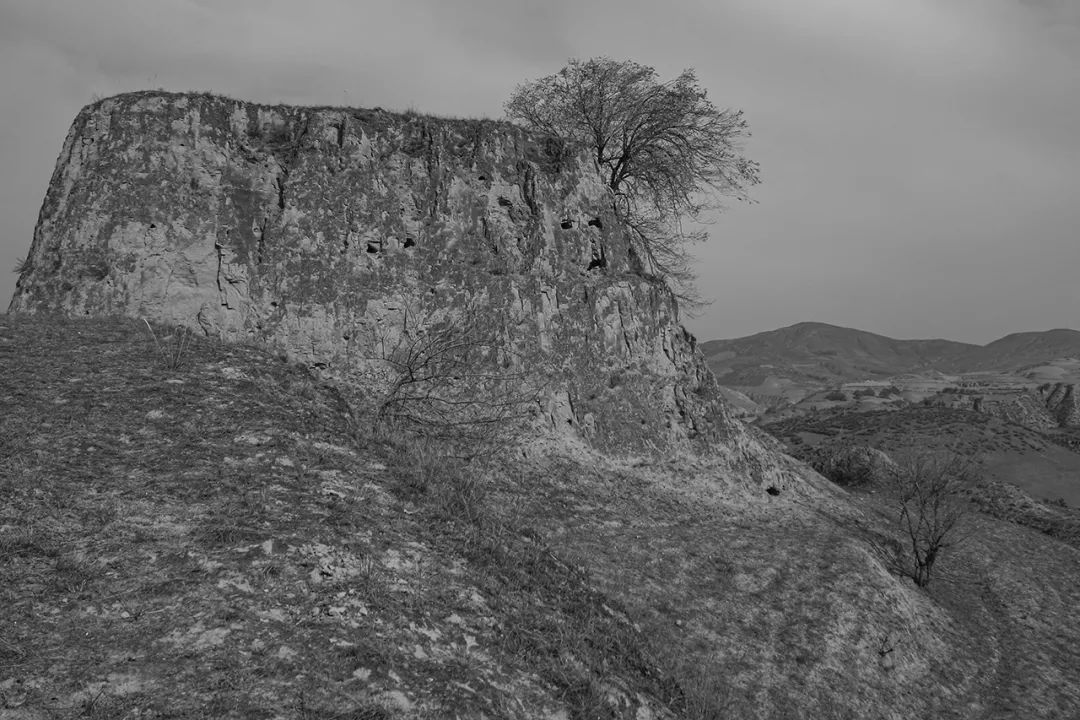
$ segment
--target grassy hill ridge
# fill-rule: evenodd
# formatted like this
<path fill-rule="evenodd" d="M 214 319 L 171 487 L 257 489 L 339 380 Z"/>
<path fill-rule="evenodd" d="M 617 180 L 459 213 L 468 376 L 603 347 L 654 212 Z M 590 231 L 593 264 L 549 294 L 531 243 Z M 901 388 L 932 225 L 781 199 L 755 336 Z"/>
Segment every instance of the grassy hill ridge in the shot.
<path fill-rule="evenodd" d="M 715 374 L 726 385 L 758 385 L 755 379 L 769 375 L 788 375 L 832 383 L 885 377 L 932 370 L 951 373 L 1016 369 L 1061 357 L 1080 354 L 1080 331 L 1064 329 L 1012 334 L 983 346 L 940 339 L 920 340 L 900 340 L 864 331 L 821 323 L 806 322 L 741 338 L 702 342 L 701 348 Z"/>

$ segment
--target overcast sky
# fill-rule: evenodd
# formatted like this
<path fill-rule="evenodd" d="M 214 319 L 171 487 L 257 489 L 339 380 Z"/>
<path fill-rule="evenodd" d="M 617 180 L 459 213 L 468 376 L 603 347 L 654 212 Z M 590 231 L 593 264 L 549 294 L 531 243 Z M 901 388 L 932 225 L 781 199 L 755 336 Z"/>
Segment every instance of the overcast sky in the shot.
<path fill-rule="evenodd" d="M 701 292 L 714 304 L 686 323 L 702 340 L 745 335 L 812 319 L 904 338 L 943 337 L 983 344 L 1010 332 L 1080 326 L 1080 0 L 699 0 L 683 2 L 596 0 L 0 0 L 0 309 L 14 292 L 13 264 L 27 252 L 44 192 L 70 122 L 81 107 L 98 97 L 139 89 L 207 90 L 254 101 L 386 107 L 447 115 L 501 117 L 503 102 L 517 83 L 553 73 L 570 57 L 608 56 L 654 66 L 665 79 L 691 66 L 718 106 L 744 109 L 753 131 L 745 152 L 761 163 L 763 180 L 752 205 L 734 204 L 711 225 L 711 240 L 698 250 Z"/>

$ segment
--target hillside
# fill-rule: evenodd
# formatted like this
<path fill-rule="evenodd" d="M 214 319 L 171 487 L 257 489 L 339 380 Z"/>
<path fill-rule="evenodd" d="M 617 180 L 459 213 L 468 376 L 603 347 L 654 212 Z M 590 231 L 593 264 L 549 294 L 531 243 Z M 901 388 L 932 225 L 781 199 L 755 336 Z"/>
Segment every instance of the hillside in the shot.
<path fill-rule="evenodd" d="M 1 323 L 4 501 L 0 515 L 0 691 L 4 706 L 57 717 L 356 717 L 541 717 L 602 702 L 593 682 L 606 678 L 621 701 L 662 711 L 685 704 L 670 676 L 657 673 L 645 636 L 628 622 L 616 601 L 589 588 L 581 571 L 559 560 L 524 527 L 487 514 L 487 484 L 445 458 L 427 457 L 425 448 L 362 435 L 337 391 L 302 367 L 255 348 L 196 341 L 185 350 L 179 370 L 167 369 L 146 330 L 132 321 L 58 321 L 10 318 Z"/>
<path fill-rule="evenodd" d="M 1069 329 L 1056 329 L 1042 332 L 1030 332 L 1010 334 L 985 346 L 963 358 L 956 370 L 962 372 L 971 372 L 983 370 L 1014 370 L 1060 358 L 1080 358 L 1080 332 Z"/>
<path fill-rule="evenodd" d="M 972 494 L 962 543 L 946 549 L 929 590 L 914 585 L 895 506 L 886 493 L 840 489 L 781 451 L 781 443 L 733 416 L 758 411 L 758 399 L 719 387 L 666 286 L 641 269 L 590 155 L 564 142 L 498 123 L 343 108 L 268 107 L 217 96 L 150 92 L 107 98 L 80 111 L 64 143 L 8 314 L 0 322 L 0 718 L 273 718 L 587 720 L 1075 717 L 1080 706 L 1080 520 L 1066 507 L 1047 518 L 1004 512 L 1001 498 L 1027 508 L 1022 491 Z M 1074 413 L 1076 396 L 1060 382 L 1045 390 L 1062 414 Z M 866 339 L 860 357 L 907 352 Z"/>
<path fill-rule="evenodd" d="M 983 346 L 944 340 L 899 340 L 858 330 L 819 323 L 800 323 L 792 326 L 737 339 L 706 341 L 701 346 L 711 368 L 722 384 L 743 387 L 762 386 L 769 376 L 788 379 L 814 387 L 830 386 L 854 381 L 886 378 L 899 375 L 932 371 L 955 374 L 983 371 L 1013 371 L 1065 357 L 1080 357 L 1080 332 L 1066 329 L 1012 334 Z"/>
<path fill-rule="evenodd" d="M 373 420 L 346 405 L 338 386 L 265 349 L 196 338 L 173 370 L 158 354 L 146 327 L 132 321 L 0 316 L 0 395 L 5 409 L 0 425 L 0 702 L 6 717 L 611 718 L 911 718 L 1067 718 L 1080 708 L 1080 551 L 1036 531 L 979 514 L 970 528 L 973 540 L 942 559 L 940 578 L 927 594 L 900 576 L 900 543 L 876 499 L 831 489 L 812 476 L 775 495 L 755 483 L 739 461 L 694 456 L 630 462 L 538 436 L 484 464 L 456 462 L 419 437 L 372 434 Z"/>
<path fill-rule="evenodd" d="M 704 342 L 701 346 L 712 370 L 724 385 L 761 385 L 754 381 L 769 375 L 807 379 L 826 384 L 889 376 L 952 364 L 978 346 L 944 340 L 899 340 L 867 332 L 820 323 L 807 322 L 780 329 L 731 340 L 716 340 Z"/>
<path fill-rule="evenodd" d="M 981 477 L 1014 485 L 1030 496 L 1044 500 L 1065 500 L 1071 507 L 1080 506 L 1080 447 L 1070 440 L 1075 434 L 1051 434 L 1038 432 L 1006 418 L 962 408 L 915 405 L 896 409 L 859 411 L 844 407 L 764 424 L 763 428 L 786 442 L 793 453 L 802 454 L 813 448 L 843 442 L 870 446 L 895 455 L 931 449 L 954 450 L 979 460 Z"/>

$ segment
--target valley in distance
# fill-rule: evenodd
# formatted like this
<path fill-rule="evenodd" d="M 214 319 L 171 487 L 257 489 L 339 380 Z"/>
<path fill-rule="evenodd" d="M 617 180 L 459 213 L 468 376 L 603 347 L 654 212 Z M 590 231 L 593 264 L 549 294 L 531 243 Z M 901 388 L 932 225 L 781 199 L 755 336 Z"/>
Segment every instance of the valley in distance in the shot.
<path fill-rule="evenodd" d="M 1080 505 L 1080 401 L 1076 389 L 1080 379 L 1080 331 L 1065 329 L 1010 334 L 984 346 L 945 340 L 900 340 L 868 332 L 821 323 L 806 322 L 737 339 L 705 341 L 700 347 L 730 402 L 745 418 L 782 440 L 790 453 L 806 459 L 840 445 L 865 445 L 891 454 L 929 448 L 948 449 L 978 458 L 983 476 L 1017 486 L 1037 499 Z"/>

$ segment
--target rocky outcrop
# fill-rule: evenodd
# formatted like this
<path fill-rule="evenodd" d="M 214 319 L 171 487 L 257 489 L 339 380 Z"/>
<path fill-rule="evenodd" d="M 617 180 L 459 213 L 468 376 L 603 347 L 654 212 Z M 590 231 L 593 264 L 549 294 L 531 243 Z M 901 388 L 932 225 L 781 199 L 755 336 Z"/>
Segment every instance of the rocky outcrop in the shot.
<path fill-rule="evenodd" d="M 79 113 L 64 143 L 10 311 L 93 315 L 118 314 L 184 324 L 225 339 L 265 341 L 334 376 L 353 378 L 412 317 L 478 326 L 499 350 L 491 362 L 526 370 L 543 379 L 547 422 L 578 431 L 599 447 L 663 448 L 688 441 L 725 444 L 748 456 L 764 453 L 726 409 L 692 336 L 679 325 L 677 304 L 663 284 L 641 272 L 590 155 L 557 139 L 533 136 L 512 125 L 493 121 L 445 120 L 371 110 L 261 106 L 214 96 L 154 92 L 119 96 L 98 102 Z"/>
<path fill-rule="evenodd" d="M 1041 385 L 1038 390 L 1048 410 L 1061 427 L 1080 427 L 1080 398 L 1076 392 L 1075 384 L 1057 383 Z"/>
<path fill-rule="evenodd" d="M 1075 391 L 1075 385 L 1068 383 L 1047 383 L 1033 389 L 1009 392 L 975 394 L 965 393 L 944 393 L 934 397 L 933 404 L 972 410 L 995 416 L 1038 431 L 1043 431 L 1058 427 L 1080 427 L 1080 402 Z"/>
<path fill-rule="evenodd" d="M 953 394 L 953 407 L 963 407 L 999 417 L 1014 423 L 1039 431 L 1060 427 L 1080 427 L 1080 406 L 1075 390 L 1075 385 L 1066 383 L 1047 383 L 1035 389 L 1027 389 L 1019 392 L 976 395 Z"/>
<path fill-rule="evenodd" d="M 1040 396 L 1028 390 L 977 393 L 967 392 L 944 392 L 933 396 L 924 402 L 929 405 L 974 411 L 993 416 L 1040 432 L 1056 427 L 1058 423 Z"/>

